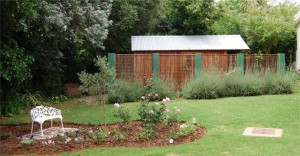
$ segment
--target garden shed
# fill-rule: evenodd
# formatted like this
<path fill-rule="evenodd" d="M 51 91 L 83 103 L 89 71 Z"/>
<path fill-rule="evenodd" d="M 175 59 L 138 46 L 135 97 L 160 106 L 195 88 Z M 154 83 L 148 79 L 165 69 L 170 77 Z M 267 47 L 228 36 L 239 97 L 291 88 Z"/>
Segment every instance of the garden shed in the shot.
<path fill-rule="evenodd" d="M 237 56 L 236 54 L 244 50 L 249 50 L 249 48 L 240 35 L 195 35 L 191 36 L 131 36 L 131 48 L 133 55 L 127 58 L 119 56 L 116 57 L 117 62 L 124 62 L 122 63 L 117 63 L 117 69 L 122 68 L 126 63 L 132 66 L 127 69 L 134 69 L 126 73 L 131 73 L 136 78 L 140 78 L 144 75 L 153 72 L 156 65 L 159 75 L 175 81 L 179 85 L 180 85 L 190 78 L 195 75 L 195 54 L 201 54 L 202 64 L 199 64 L 203 70 L 209 70 L 212 68 L 220 69 L 224 71 L 228 71 L 228 69 L 235 68 Z M 157 59 L 157 65 L 152 63 Z M 131 64 L 126 62 L 134 62 Z"/>

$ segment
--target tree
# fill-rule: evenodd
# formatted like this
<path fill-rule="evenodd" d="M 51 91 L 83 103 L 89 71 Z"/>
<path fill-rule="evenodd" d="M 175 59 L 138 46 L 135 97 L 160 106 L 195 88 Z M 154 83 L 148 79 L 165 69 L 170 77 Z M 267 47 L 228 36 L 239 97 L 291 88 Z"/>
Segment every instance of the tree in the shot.
<path fill-rule="evenodd" d="M 117 53 L 122 52 L 122 53 L 131 51 L 131 35 L 144 35 L 148 33 L 151 26 L 151 19 L 155 16 L 157 8 L 159 4 L 159 0 L 114 0 L 112 9 L 111 14 L 109 18 L 113 23 L 109 29 L 108 39 L 105 41 L 105 45 L 106 49 L 104 50 L 108 53 L 113 52 Z"/>
<path fill-rule="evenodd" d="M 97 103 L 99 103 L 103 104 L 103 107 L 102 112 L 103 110 L 104 123 L 106 126 L 106 109 L 105 105 L 106 101 L 104 97 L 105 95 L 108 91 L 110 84 L 111 83 L 112 83 L 115 78 L 114 71 L 109 68 L 107 64 L 107 60 L 106 57 L 102 57 L 98 56 L 97 59 L 94 60 L 95 64 L 98 68 L 98 72 L 97 72 L 93 74 L 87 73 L 86 71 L 82 71 L 79 75 L 79 79 L 81 82 L 80 89 L 82 92 L 86 92 L 90 94 L 91 95 L 96 97 Z"/>
<path fill-rule="evenodd" d="M 165 34 L 186 35 L 196 35 L 207 34 L 209 26 L 213 23 L 214 19 L 217 18 L 217 9 L 213 0 L 192 0 L 188 1 L 182 0 L 166 0 L 161 3 L 160 14 L 161 14 L 157 23 L 157 27 L 154 28 L 154 32 L 160 34 Z"/>
<path fill-rule="evenodd" d="M 98 54 L 100 49 L 104 49 L 103 41 L 105 40 L 108 34 L 108 28 L 112 22 L 108 18 L 111 8 L 112 1 L 110 0 L 99 1 L 91 0 L 82 1 L 72 0 L 61 0 L 59 1 L 38 1 L 37 9 L 39 16 L 32 29 L 36 33 L 30 33 L 28 38 L 30 42 L 26 43 L 28 48 L 30 48 L 35 52 L 34 55 L 37 59 L 33 66 L 34 70 L 34 81 L 39 82 L 37 87 L 50 93 L 61 85 L 65 81 L 78 81 L 77 78 L 76 73 L 84 69 L 87 65 L 92 64 L 92 59 Z"/>
<path fill-rule="evenodd" d="M 37 13 L 35 9 L 36 5 L 36 0 L 25 0 L 23 1 L 0 1 L 0 15 L 1 23 L 0 29 L 1 33 L 0 50 L 0 115 L 15 112 L 5 112 L 10 105 L 6 103 L 7 99 L 12 98 L 18 98 L 13 96 L 20 92 L 22 92 L 26 84 L 25 84 L 32 76 L 30 66 L 34 60 L 33 56 L 19 43 L 19 40 L 25 36 L 24 34 L 28 33 L 32 23 L 37 19 Z M 16 107 L 14 110 L 18 110 Z"/>
<path fill-rule="evenodd" d="M 256 53 L 260 52 L 265 53 L 272 53 L 287 52 L 292 49 L 295 49 L 295 46 L 291 46 L 291 43 L 295 43 L 295 30 L 293 20 L 293 15 L 298 11 L 297 6 L 287 2 L 283 3 L 279 5 L 271 5 L 265 0 L 245 0 L 241 1 L 229 0 L 220 4 L 224 9 L 223 16 L 212 25 L 210 29 L 212 33 L 219 34 L 241 34 L 251 49 L 251 52 Z"/>
<path fill-rule="evenodd" d="M 25 80 L 26 82 L 26 90 L 41 90 L 50 94 L 60 91 L 63 82 L 72 80 L 73 77 L 78 81 L 77 73 L 88 65 L 92 63 L 93 58 L 99 54 L 100 49 L 104 49 L 103 41 L 105 40 L 108 34 L 108 28 L 112 23 L 108 18 L 112 5 L 112 0 L 84 0 L 80 1 L 76 0 L 68 0 L 46 1 L 29 0 L 15 1 L 4 0 L 0 1 L 1 21 L 1 28 L 0 75 L 1 85 L 0 89 L 1 95 L 1 103 L 18 99 L 13 96 L 24 92 L 25 88 Z M 15 91 L 13 95 L 11 91 Z M 19 87 L 23 85 L 23 88 Z"/>

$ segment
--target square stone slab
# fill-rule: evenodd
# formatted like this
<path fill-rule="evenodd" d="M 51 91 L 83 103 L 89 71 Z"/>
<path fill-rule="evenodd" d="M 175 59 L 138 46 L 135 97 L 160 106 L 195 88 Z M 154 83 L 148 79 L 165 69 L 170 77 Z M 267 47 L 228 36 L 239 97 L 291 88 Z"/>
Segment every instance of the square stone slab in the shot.
<path fill-rule="evenodd" d="M 283 129 L 269 128 L 264 128 L 252 127 L 248 127 L 244 130 L 243 135 L 246 136 L 252 136 L 269 137 L 282 137 Z"/>

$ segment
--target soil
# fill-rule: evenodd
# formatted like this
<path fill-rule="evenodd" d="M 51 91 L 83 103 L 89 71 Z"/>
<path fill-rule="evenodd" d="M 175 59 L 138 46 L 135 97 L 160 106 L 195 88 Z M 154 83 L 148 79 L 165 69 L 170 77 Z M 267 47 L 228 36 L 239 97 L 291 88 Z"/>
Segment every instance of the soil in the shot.
<path fill-rule="evenodd" d="M 166 126 L 160 125 L 156 126 L 157 133 L 149 140 L 142 140 L 138 141 L 135 136 L 135 134 L 139 133 L 142 125 L 142 121 L 130 121 L 131 129 L 125 129 L 121 128 L 121 124 L 115 124 L 104 126 L 99 127 L 105 129 L 111 132 L 115 129 L 120 130 L 126 136 L 126 140 L 122 141 L 117 141 L 113 135 L 109 135 L 101 144 L 89 141 L 85 141 L 79 144 L 73 141 L 67 145 L 62 141 L 56 141 L 54 146 L 47 146 L 43 145 L 41 140 L 34 140 L 37 143 L 26 146 L 21 146 L 20 141 L 17 137 L 23 134 L 29 134 L 31 130 L 31 124 L 26 124 L 14 126 L 0 126 L 0 133 L 11 133 L 12 137 L 5 139 L 0 140 L 0 155 L 18 155 L 31 154 L 33 153 L 41 155 L 52 154 L 56 154 L 64 152 L 78 151 L 91 148 L 100 147 L 135 147 L 172 146 L 186 143 L 194 141 L 202 137 L 206 133 L 206 129 L 202 126 L 198 126 L 195 132 L 189 135 L 175 139 L 173 143 L 169 143 L 168 137 L 170 130 L 174 131 L 178 130 L 178 124 L 176 123 L 172 124 L 172 126 Z M 89 125 L 72 124 L 68 123 L 64 123 L 64 127 L 72 128 L 85 129 L 95 128 L 95 126 Z M 50 124 L 44 122 L 43 128 L 47 128 L 50 127 Z M 39 129 L 39 125 L 35 123 L 34 128 L 35 130 Z M 54 123 L 55 128 L 61 125 L 58 123 Z"/>

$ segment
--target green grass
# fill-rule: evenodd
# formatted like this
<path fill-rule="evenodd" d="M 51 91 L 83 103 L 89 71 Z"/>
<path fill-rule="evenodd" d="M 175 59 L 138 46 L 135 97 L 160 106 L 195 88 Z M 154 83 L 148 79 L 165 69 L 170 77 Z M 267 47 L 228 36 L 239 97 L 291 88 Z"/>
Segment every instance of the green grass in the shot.
<path fill-rule="evenodd" d="M 182 113 L 181 120 L 191 120 L 194 116 L 197 120 L 198 124 L 205 126 L 207 129 L 207 134 L 202 138 L 194 142 L 180 145 L 165 147 L 137 148 L 122 147 L 100 148 L 95 148 L 77 152 L 65 153 L 61 155 L 154 155 L 166 155 L 170 154 L 185 155 L 273 155 L 299 155 L 300 151 L 300 89 L 298 86 L 296 93 L 287 95 L 275 95 L 244 97 L 234 97 L 211 100 L 177 100 L 167 104 L 168 108 L 176 107 L 181 109 Z M 53 106 L 62 110 L 63 116 L 65 122 L 82 123 L 86 123 L 98 124 L 101 118 L 101 108 L 96 105 L 88 105 L 80 103 L 65 102 Z M 283 128 L 283 138 L 246 137 L 241 135 L 246 127 Z M 0 124 L 10 124 L 27 123 L 31 122 L 28 114 L 23 114 L 5 120 L 1 120 Z M 132 110 L 132 119 L 138 119 L 137 112 L 137 107 L 139 103 L 126 103 L 124 105 Z M 108 123 L 117 122 L 113 115 L 113 105 L 107 105 L 107 113 Z"/>

